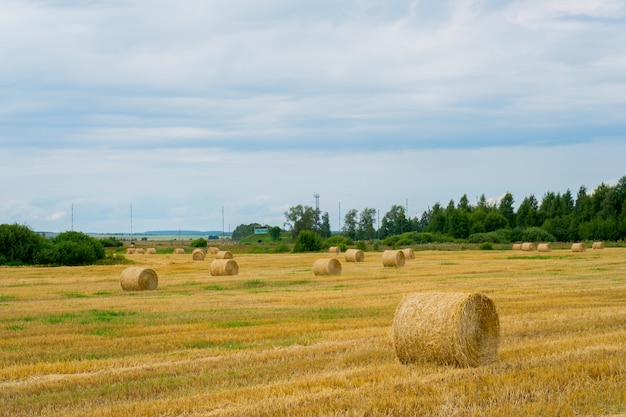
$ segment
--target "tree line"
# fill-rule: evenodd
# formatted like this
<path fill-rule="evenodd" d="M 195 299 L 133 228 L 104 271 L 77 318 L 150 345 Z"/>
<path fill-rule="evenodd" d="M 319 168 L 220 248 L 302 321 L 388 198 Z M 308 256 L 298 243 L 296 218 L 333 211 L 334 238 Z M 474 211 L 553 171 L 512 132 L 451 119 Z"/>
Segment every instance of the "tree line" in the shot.
<path fill-rule="evenodd" d="M 352 209 L 345 214 L 341 234 L 353 240 L 389 239 L 394 236 L 410 234 L 416 239 L 418 233 L 450 239 L 461 239 L 476 242 L 490 241 L 496 243 L 526 240 L 557 241 L 568 242 L 586 240 L 601 240 L 618 241 L 626 238 L 626 175 L 614 187 L 603 183 L 590 192 L 582 185 L 575 196 L 569 189 L 563 193 L 546 192 L 539 201 L 534 195 L 526 196 L 515 211 L 513 194 L 508 192 L 496 202 L 489 202 L 483 194 L 473 206 L 465 194 L 456 203 L 452 198 L 445 207 L 438 202 L 418 216 L 408 217 L 404 207 L 396 204 L 380 218 L 377 209 L 367 207 L 359 211 Z M 309 206 L 297 205 L 285 212 L 285 229 L 290 231 L 293 240 L 304 230 L 317 232 L 322 238 L 329 238 L 331 234 L 329 215 Z"/>

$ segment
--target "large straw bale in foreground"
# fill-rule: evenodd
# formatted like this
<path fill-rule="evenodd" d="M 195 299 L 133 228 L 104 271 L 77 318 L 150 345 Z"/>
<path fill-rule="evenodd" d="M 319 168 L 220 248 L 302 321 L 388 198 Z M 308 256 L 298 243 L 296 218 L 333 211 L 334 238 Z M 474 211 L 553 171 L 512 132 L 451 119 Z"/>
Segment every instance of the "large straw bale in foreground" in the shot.
<path fill-rule="evenodd" d="M 331 246 L 329 249 L 329 253 L 334 254 L 339 254 L 341 252 L 341 248 L 338 246 Z"/>
<path fill-rule="evenodd" d="M 405 256 L 405 260 L 408 259 L 414 259 L 415 257 L 414 252 L 412 248 L 405 248 L 401 250 L 403 252 Z"/>
<path fill-rule="evenodd" d="M 152 269 L 144 267 L 135 266 L 133 267 L 128 267 L 122 271 L 120 281 L 122 289 L 126 291 L 134 291 L 155 290 L 158 286 L 158 278 L 156 272 Z"/>
<path fill-rule="evenodd" d="M 537 248 L 538 252 L 551 252 L 552 250 L 551 244 L 547 243 L 540 243 Z"/>
<path fill-rule="evenodd" d="M 192 251 L 192 259 L 195 261 L 200 261 L 204 260 L 206 255 L 204 251 L 201 249 L 197 248 Z"/>
<path fill-rule="evenodd" d="M 593 242 L 592 247 L 592 249 L 604 249 L 605 247 L 604 243 L 600 241 L 596 241 L 598 242 Z"/>
<path fill-rule="evenodd" d="M 482 294 L 430 292 L 408 294 L 397 307 L 393 323 L 392 334 L 395 351 L 400 363 L 407 364 L 417 362 L 427 362 L 450 365 L 474 367 L 491 363 L 496 360 L 499 340 L 499 319 L 494 304 L 489 298 Z"/>
<path fill-rule="evenodd" d="M 313 271 L 315 275 L 340 275 L 342 270 L 342 266 L 338 260 L 334 258 L 329 258 L 327 259 L 319 259 L 315 261 L 313 267 Z"/>
<path fill-rule="evenodd" d="M 572 244 L 571 250 L 574 252 L 584 252 L 586 251 L 586 247 L 585 243 L 581 243 L 576 243 Z"/>
<path fill-rule="evenodd" d="M 210 274 L 213 276 L 223 276 L 238 275 L 239 267 L 236 261 L 232 259 L 216 259 L 211 262 L 210 267 Z"/>
<path fill-rule="evenodd" d="M 227 251 L 218 251 L 216 254 L 216 259 L 233 259 L 233 255 L 231 252 Z"/>
<path fill-rule="evenodd" d="M 405 266 L 405 255 L 403 251 L 399 250 L 386 250 L 383 252 L 382 259 L 383 265 L 386 267 L 401 266 Z"/>
<path fill-rule="evenodd" d="M 364 254 L 363 250 L 357 249 L 347 249 L 345 253 L 345 258 L 346 262 L 363 262 L 364 260 Z"/>

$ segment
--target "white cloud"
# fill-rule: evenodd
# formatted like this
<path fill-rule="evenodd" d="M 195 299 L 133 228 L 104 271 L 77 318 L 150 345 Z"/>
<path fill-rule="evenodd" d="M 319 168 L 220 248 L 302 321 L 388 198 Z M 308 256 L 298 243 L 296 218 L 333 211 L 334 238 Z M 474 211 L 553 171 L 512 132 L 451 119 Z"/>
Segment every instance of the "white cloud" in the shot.
<path fill-rule="evenodd" d="M 620 178 L 619 163 L 590 160 L 612 161 L 624 131 L 626 86 L 625 11 L 623 1 L 506 1 L 361 1 L 299 3 L 283 0 L 261 2 L 237 1 L 83 1 L 3 0 L 0 25 L 0 156 L 10 177 L 0 178 L 0 213 L 6 218 L 33 222 L 42 228 L 67 228 L 67 218 L 52 218 L 75 202 L 77 226 L 102 230 L 128 229 L 128 204 L 137 206 L 137 228 L 178 228 L 221 228 L 221 206 L 232 223 L 263 222 L 282 225 L 284 211 L 293 204 L 312 204 L 312 192 L 320 193 L 326 210 L 372 207 L 383 209 L 409 201 L 412 214 L 466 193 L 471 200 L 484 192 L 489 199 L 510 190 L 516 198 L 585 184 L 590 188 L 607 178 Z M 597 167 L 593 178 L 581 175 L 582 167 Z"/>
<path fill-rule="evenodd" d="M 53 222 L 62 219 L 66 217 L 67 213 L 63 211 L 59 211 L 61 212 L 57 212 L 53 213 L 47 217 L 46 218 L 45 220 L 47 221 L 51 221 Z"/>

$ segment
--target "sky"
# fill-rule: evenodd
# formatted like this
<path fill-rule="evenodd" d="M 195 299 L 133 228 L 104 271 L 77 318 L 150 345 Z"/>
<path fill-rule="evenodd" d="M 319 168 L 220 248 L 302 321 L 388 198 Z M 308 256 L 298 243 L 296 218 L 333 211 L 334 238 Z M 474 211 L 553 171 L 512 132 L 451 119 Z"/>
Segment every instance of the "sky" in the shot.
<path fill-rule="evenodd" d="M 381 218 L 394 205 L 402 205 L 413 218 L 437 203 L 444 205 L 465 195 L 474 204 L 482 194 L 492 202 L 510 191 L 517 206 L 526 196 L 587 188 L 616 183 L 626 172 L 626 0 L 412 0 L 320 0 L 315 2 L 288 0 L 0 0 L 0 223 L 25 224 L 37 231 L 59 232 L 72 229 L 90 233 L 123 233 L 156 230 L 234 230 L 238 224 L 257 223 L 284 226 L 286 210 L 299 204 L 315 207 L 317 194 L 320 210 L 329 214 L 333 230 L 339 229 L 348 210 L 378 209 Z"/>

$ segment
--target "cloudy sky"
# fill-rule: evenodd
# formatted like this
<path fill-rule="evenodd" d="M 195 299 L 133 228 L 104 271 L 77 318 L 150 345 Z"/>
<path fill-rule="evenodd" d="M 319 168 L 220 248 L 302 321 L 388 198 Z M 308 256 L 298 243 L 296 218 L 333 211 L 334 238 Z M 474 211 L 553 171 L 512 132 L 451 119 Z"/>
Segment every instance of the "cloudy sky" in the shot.
<path fill-rule="evenodd" d="M 626 171 L 626 0 L 333 0 L 305 1 L 283 0 L 0 0 L 0 223 L 23 223 L 38 231 L 80 230 L 87 232 L 129 232 L 131 204 L 134 232 L 163 229 L 233 230 L 237 225 L 256 222 L 282 226 L 286 209 L 297 204 L 314 206 L 317 193 L 321 211 L 329 213 L 333 230 L 348 209 L 377 208 L 383 216 L 395 203 L 406 207 L 411 218 L 438 202 L 444 205 L 466 194 L 473 204 L 482 193 L 491 200 L 511 191 L 517 204 L 533 193 L 539 200 L 546 191 L 576 193 L 582 184 L 591 190 L 600 183 L 615 183 Z"/>

